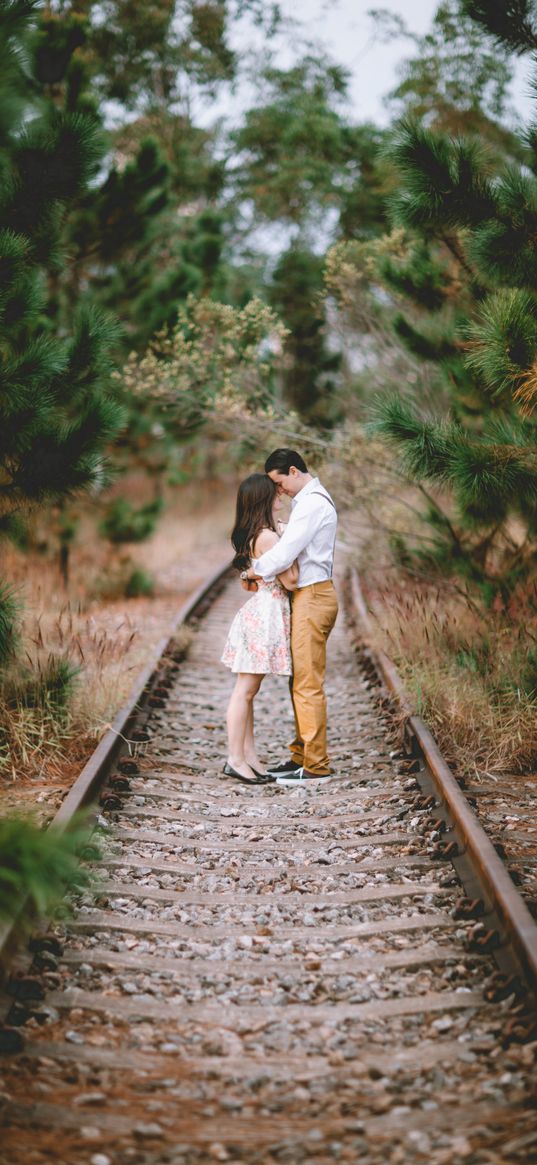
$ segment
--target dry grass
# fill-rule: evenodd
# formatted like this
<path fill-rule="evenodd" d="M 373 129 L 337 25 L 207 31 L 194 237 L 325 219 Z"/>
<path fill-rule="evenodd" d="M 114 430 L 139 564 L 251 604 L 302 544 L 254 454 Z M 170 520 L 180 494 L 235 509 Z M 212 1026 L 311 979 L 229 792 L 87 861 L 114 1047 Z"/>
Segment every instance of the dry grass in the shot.
<path fill-rule="evenodd" d="M 38 796 L 55 805 L 112 721 L 163 634 L 170 628 L 184 599 L 228 553 L 228 536 L 233 517 L 235 483 L 205 482 L 181 487 L 173 496 L 153 537 L 137 547 L 112 548 L 95 536 L 95 519 L 90 510 L 82 513 L 80 533 L 73 552 L 71 577 L 68 590 L 63 587 L 54 551 L 24 553 L 9 547 L 3 556 L 3 575 L 17 586 L 21 604 L 22 663 L 34 670 L 52 657 L 68 660 L 78 669 L 70 699 L 62 709 L 45 704 L 32 708 L 12 699 L 0 711 L 0 774 L 8 802 L 19 805 Z M 119 587 L 115 598 L 99 599 L 97 580 L 125 573 L 125 565 L 150 571 L 156 582 L 154 598 L 125 599 Z M 129 495 L 137 504 L 143 497 L 144 483 L 135 479 L 129 483 Z"/>
<path fill-rule="evenodd" d="M 374 617 L 375 641 L 396 663 L 416 709 L 431 727 L 446 757 L 464 771 L 494 773 L 509 772 L 528 773 L 537 763 L 537 700 L 525 691 L 521 682 L 525 667 L 527 634 L 537 630 L 536 612 L 531 613 L 520 595 L 509 611 L 495 612 L 482 611 L 447 584 L 435 587 L 393 574 L 380 578 L 370 571 L 367 578 L 367 597 Z"/>
<path fill-rule="evenodd" d="M 354 464 L 347 457 L 323 473 L 323 479 L 345 508 L 340 527 L 340 541 L 360 573 L 374 618 L 374 640 L 396 663 L 415 709 L 432 729 L 447 759 L 464 771 L 498 774 L 535 772 L 537 761 L 537 580 L 520 583 L 506 604 L 496 597 L 489 610 L 480 591 L 456 576 L 442 577 L 438 570 L 415 561 L 412 570 L 395 563 L 391 547 L 400 540 L 422 551 L 431 546 L 431 530 L 421 518 L 430 500 L 397 476 L 382 450 L 375 444 L 357 437 Z M 449 498 L 436 498 L 449 514 Z M 527 682 L 532 670 L 534 684 Z M 517 530 L 510 531 L 516 542 Z"/>

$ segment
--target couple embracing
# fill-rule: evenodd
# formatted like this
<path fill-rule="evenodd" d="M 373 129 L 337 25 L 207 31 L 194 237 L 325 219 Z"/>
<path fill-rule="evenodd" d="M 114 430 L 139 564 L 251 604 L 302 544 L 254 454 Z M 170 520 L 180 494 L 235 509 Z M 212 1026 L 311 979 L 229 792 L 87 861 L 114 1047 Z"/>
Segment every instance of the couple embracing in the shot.
<path fill-rule="evenodd" d="M 239 486 L 235 524 L 231 539 L 235 552 L 234 565 L 240 570 L 244 588 L 255 592 L 234 617 L 221 660 L 238 675 L 227 713 L 229 754 L 223 773 L 247 784 L 263 785 L 273 781 L 291 786 L 321 781 L 332 775 L 327 752 L 326 700 L 324 690 L 327 639 L 335 623 L 338 607 L 332 576 L 337 522 L 336 508 L 328 492 L 308 470 L 302 456 L 294 450 L 278 449 L 267 458 L 264 474 L 254 473 Z M 292 676 L 290 684 L 295 721 L 295 736 L 290 746 L 290 759 L 278 765 L 264 766 L 257 754 L 254 738 L 253 701 L 266 673 Z M 291 497 L 292 511 L 286 527 L 278 520 L 282 494 Z"/>

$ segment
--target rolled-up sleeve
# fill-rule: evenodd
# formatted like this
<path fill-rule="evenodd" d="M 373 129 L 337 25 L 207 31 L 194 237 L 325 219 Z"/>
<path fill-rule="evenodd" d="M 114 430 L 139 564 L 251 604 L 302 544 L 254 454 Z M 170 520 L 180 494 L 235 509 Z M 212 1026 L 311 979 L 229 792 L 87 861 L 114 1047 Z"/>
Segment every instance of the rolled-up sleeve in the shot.
<path fill-rule="evenodd" d="M 270 581 L 278 575 L 290 567 L 301 552 L 310 542 L 316 526 L 316 507 L 303 504 L 298 511 L 293 511 L 288 524 L 279 542 L 257 559 L 253 561 L 253 570 L 266 581 Z"/>

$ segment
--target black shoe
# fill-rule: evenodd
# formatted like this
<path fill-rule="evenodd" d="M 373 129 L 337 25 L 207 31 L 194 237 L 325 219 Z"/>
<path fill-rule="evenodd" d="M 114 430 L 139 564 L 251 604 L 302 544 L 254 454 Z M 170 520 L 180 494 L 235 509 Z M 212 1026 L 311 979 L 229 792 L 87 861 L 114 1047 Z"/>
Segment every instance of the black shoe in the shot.
<path fill-rule="evenodd" d="M 294 773 L 300 771 L 302 767 L 291 759 L 278 766 L 274 765 L 267 769 L 268 773 L 276 778 L 282 776 Z"/>
<path fill-rule="evenodd" d="M 276 777 L 272 773 L 268 772 L 262 773 L 250 766 L 257 777 L 262 778 L 264 783 L 273 783 L 276 781 Z"/>
<path fill-rule="evenodd" d="M 238 780 L 242 783 L 250 786 L 253 785 L 259 786 L 260 785 L 265 785 L 270 782 L 270 776 L 266 779 L 265 775 L 256 775 L 255 779 L 252 780 L 243 776 L 234 769 L 226 762 L 223 767 L 223 772 L 226 776 L 230 776 Z"/>

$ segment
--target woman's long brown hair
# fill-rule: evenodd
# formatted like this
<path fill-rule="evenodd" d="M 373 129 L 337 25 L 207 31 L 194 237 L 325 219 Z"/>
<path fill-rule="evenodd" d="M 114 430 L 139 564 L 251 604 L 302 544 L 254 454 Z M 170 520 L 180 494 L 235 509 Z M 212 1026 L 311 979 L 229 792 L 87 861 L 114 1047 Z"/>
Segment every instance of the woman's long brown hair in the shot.
<path fill-rule="evenodd" d="M 260 531 L 267 528 L 277 532 L 272 511 L 277 488 L 271 478 L 264 474 L 254 472 L 240 484 L 237 497 L 235 523 L 231 536 L 231 540 L 235 551 L 233 566 L 238 570 L 243 570 L 249 567 L 253 547 Z"/>

